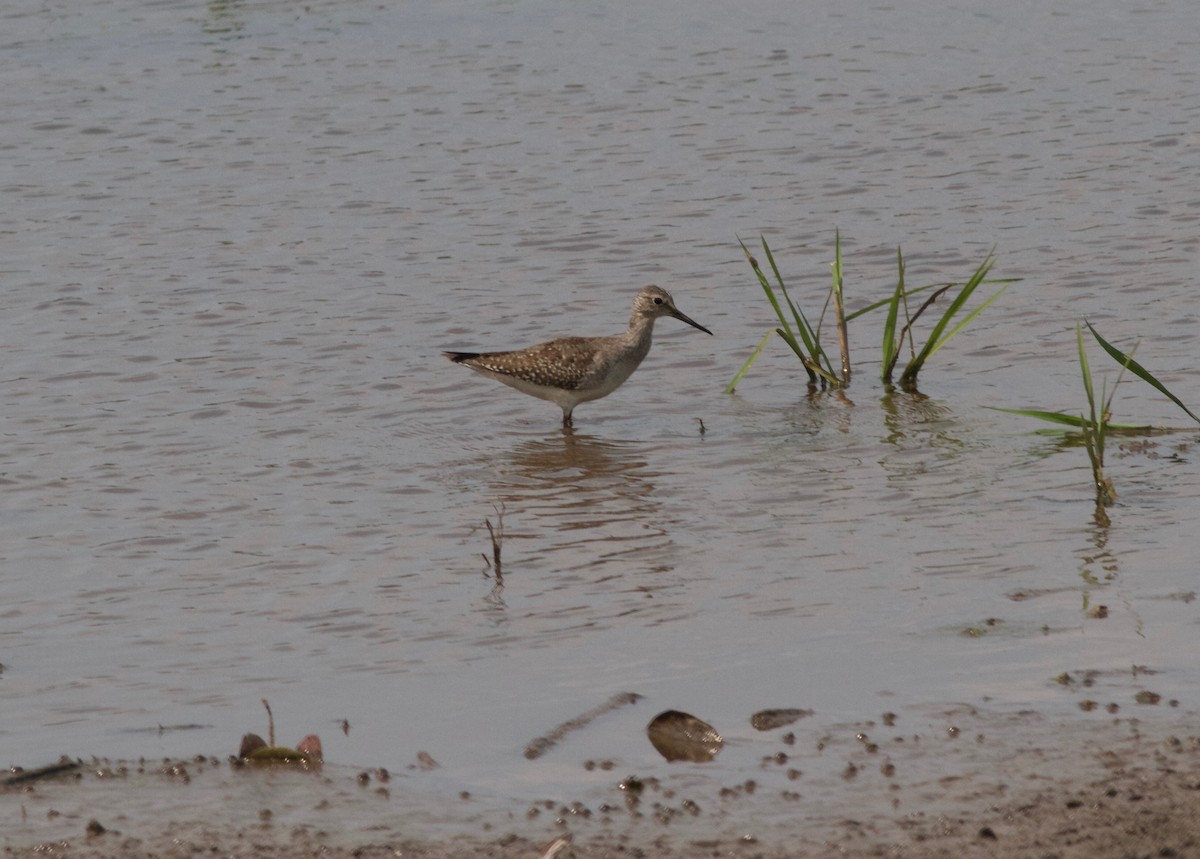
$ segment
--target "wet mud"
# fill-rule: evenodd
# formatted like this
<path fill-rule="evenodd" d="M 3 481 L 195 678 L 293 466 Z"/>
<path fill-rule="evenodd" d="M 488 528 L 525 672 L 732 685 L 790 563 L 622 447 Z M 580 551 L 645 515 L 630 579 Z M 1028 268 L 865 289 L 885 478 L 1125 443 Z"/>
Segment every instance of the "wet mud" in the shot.
<path fill-rule="evenodd" d="M 734 773 L 694 764 L 667 765 L 642 775 L 616 775 L 601 789 L 581 788 L 579 796 L 507 798 L 435 789 L 417 769 L 385 779 L 373 771 L 327 763 L 319 772 L 239 766 L 233 761 L 199 756 L 188 761 L 84 762 L 6 784 L 0 791 L 0 809 L 5 825 L 2 856 L 130 857 L 219 855 L 233 857 L 538 857 L 550 852 L 561 857 L 1080 857 L 1184 857 L 1200 855 L 1200 732 L 1187 733 L 1196 716 L 1054 719 L 1032 711 L 1002 715 L 961 707 L 946 709 L 944 724 L 912 734 L 889 718 L 836 726 L 800 737 L 785 732 L 777 738 L 782 748 L 817 744 L 824 773 L 780 752 L 763 757 L 754 773 Z"/>

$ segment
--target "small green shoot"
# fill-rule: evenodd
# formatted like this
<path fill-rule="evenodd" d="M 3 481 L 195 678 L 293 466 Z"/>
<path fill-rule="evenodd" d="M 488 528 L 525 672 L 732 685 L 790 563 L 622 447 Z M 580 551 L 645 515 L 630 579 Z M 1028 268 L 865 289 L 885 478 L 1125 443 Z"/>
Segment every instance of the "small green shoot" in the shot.
<path fill-rule="evenodd" d="M 1111 413 L 1111 403 L 1120 382 L 1120 375 L 1114 384 L 1112 392 L 1105 400 L 1103 385 L 1100 398 L 1101 406 L 1098 414 L 1093 382 L 1082 335 L 1082 325 L 1077 323 L 1077 344 L 1080 364 L 1088 406 L 1088 413 L 1083 416 L 1080 429 L 1092 469 L 1097 505 L 1107 507 L 1114 503 L 1116 496 L 1115 488 L 1111 480 L 1104 475 L 1103 466 L 1108 423 Z"/>
<path fill-rule="evenodd" d="M 1200 423 L 1199 418 L 1189 409 L 1150 372 L 1133 358 L 1134 349 L 1126 353 L 1109 343 L 1087 320 L 1077 324 L 1077 346 L 1088 406 L 1087 413 L 1078 415 L 1034 409 L 995 409 L 1048 422 L 1078 431 L 1088 454 L 1093 473 L 1093 481 L 1096 489 L 1098 509 L 1112 504 L 1116 496 L 1112 482 L 1103 473 L 1105 444 L 1109 432 L 1137 433 L 1173 431 L 1169 428 L 1156 428 L 1145 425 L 1115 424 L 1111 422 L 1111 404 L 1122 375 L 1127 370 L 1166 396 L 1190 417 Z M 1121 365 L 1121 372 L 1106 398 L 1104 386 L 1097 400 L 1082 336 L 1084 324 L 1103 349 Z"/>

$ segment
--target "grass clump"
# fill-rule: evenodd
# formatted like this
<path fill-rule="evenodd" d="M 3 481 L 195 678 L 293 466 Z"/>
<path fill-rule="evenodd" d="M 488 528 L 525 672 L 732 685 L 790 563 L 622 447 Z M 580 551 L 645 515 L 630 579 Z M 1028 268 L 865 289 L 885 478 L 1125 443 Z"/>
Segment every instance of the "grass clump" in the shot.
<path fill-rule="evenodd" d="M 904 259 L 901 250 L 897 249 L 898 280 L 891 296 L 849 314 L 845 312 L 844 273 L 839 234 L 835 234 L 835 258 L 832 264 L 832 283 L 816 326 L 812 325 L 799 306 L 791 300 L 781 274 L 765 238 L 761 239 L 764 255 L 774 276 L 774 286 L 745 244 L 739 242 L 780 324 L 765 335 L 725 389 L 730 394 L 760 355 L 773 333 L 782 338 L 799 358 L 808 376 L 810 386 L 845 388 L 850 384 L 851 370 L 848 330 L 849 321 L 882 308 L 888 309 L 883 328 L 881 381 L 889 386 L 907 337 L 911 356 L 900 375 L 899 386 L 908 392 L 916 389 L 917 377 L 926 362 L 1003 293 L 1003 287 L 949 328 L 978 287 L 985 283 L 1009 283 L 1016 279 L 990 282 L 987 277 L 995 261 L 994 248 L 966 282 L 924 286 L 912 289 L 906 287 Z M 913 333 L 913 324 L 941 298 L 955 288 L 959 288 L 922 347 L 917 351 Z M 831 304 L 833 306 L 841 364 L 836 371 L 820 340 L 821 323 Z M 909 309 L 909 297 L 931 290 L 914 312 Z"/>

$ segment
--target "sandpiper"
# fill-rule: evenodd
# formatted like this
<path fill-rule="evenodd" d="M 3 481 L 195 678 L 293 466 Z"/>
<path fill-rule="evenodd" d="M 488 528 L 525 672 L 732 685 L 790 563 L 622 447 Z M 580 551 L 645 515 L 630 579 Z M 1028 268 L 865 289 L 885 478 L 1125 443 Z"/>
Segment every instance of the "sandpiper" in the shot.
<path fill-rule="evenodd" d="M 572 427 L 572 411 L 580 403 L 598 399 L 612 393 L 633 373 L 650 350 L 654 320 L 668 315 L 711 335 L 710 331 L 678 310 L 670 294 L 657 286 L 651 285 L 642 288 L 634 300 L 628 329 L 620 335 L 595 337 L 564 337 L 521 350 L 485 353 L 445 352 L 447 358 L 527 394 L 556 403 L 563 409 L 563 427 Z"/>

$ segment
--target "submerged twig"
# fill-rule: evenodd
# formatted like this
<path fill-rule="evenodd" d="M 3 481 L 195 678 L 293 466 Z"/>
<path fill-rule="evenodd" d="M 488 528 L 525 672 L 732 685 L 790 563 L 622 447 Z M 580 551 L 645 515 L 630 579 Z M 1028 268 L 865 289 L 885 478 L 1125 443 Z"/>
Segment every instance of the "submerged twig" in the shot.
<path fill-rule="evenodd" d="M 615 694 L 605 702 L 584 713 L 557 726 L 546 734 L 530 742 L 524 750 L 524 756 L 531 760 L 539 757 L 569 733 L 585 727 L 596 718 L 622 706 L 634 703 L 642 698 L 640 694 L 629 692 Z"/>
<path fill-rule="evenodd" d="M 82 762 L 63 757 L 59 762 L 30 770 L 15 770 L 9 775 L 0 781 L 0 786 L 7 787 L 22 784 L 41 779 L 53 777 L 77 771 L 82 767 Z"/>
<path fill-rule="evenodd" d="M 268 700 L 262 697 L 261 702 L 267 711 L 269 727 L 268 747 L 275 748 L 275 729 L 272 712 Z"/>
<path fill-rule="evenodd" d="M 492 546 L 492 559 L 490 563 L 485 553 L 484 558 L 492 568 L 497 586 L 503 586 L 503 578 L 501 562 L 501 554 L 504 535 L 503 517 L 504 513 L 504 507 L 503 502 L 498 508 L 493 505 L 498 520 L 494 527 L 490 519 L 485 519 L 485 526 L 489 534 Z"/>

